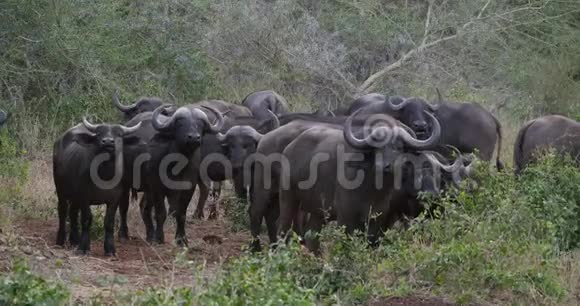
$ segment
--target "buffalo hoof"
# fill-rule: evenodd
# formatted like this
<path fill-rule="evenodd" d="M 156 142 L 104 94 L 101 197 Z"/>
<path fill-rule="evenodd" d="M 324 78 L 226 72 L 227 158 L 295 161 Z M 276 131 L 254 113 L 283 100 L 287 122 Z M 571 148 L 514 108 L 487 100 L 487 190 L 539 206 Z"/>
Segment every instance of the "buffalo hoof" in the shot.
<path fill-rule="evenodd" d="M 208 220 L 213 220 L 217 219 L 217 212 L 218 211 L 212 210 L 209 215 L 208 218 Z"/>
<path fill-rule="evenodd" d="M 182 247 L 188 247 L 188 243 L 187 238 L 183 237 L 181 238 L 176 238 L 176 242 L 177 246 Z"/>
<path fill-rule="evenodd" d="M 259 239 L 254 239 L 250 244 L 250 248 L 251 252 L 252 252 L 256 253 L 261 251 L 262 249 Z"/>
<path fill-rule="evenodd" d="M 90 250 L 84 250 L 79 248 L 79 249 L 76 250 L 75 253 L 77 255 L 87 256 L 90 255 Z"/>
<path fill-rule="evenodd" d="M 196 211 L 193 215 L 193 219 L 196 220 L 203 220 L 204 218 L 203 211 Z"/>
<path fill-rule="evenodd" d="M 122 240 L 130 240 L 130 239 L 129 235 L 127 231 L 119 231 L 118 236 L 119 239 Z"/>
<path fill-rule="evenodd" d="M 105 256 L 108 257 L 116 257 L 116 252 L 112 251 L 114 252 L 105 252 Z"/>

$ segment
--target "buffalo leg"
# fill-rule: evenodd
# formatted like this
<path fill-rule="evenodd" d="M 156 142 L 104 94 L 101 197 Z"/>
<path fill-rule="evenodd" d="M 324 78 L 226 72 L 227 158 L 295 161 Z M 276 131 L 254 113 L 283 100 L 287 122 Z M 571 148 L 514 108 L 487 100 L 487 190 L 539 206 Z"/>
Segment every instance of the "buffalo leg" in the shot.
<path fill-rule="evenodd" d="M 81 224 L 82 228 L 80 244 L 78 250 L 83 254 L 88 254 L 90 250 L 90 229 L 92 222 L 92 214 L 90 206 L 88 203 L 84 202 L 82 206 L 80 206 L 81 214 Z"/>
<path fill-rule="evenodd" d="M 66 200 L 59 198 L 58 203 L 58 208 L 59 226 L 57 234 L 57 239 L 56 244 L 60 246 L 64 246 L 66 237 L 66 220 L 68 216 L 68 204 Z"/>
<path fill-rule="evenodd" d="M 80 244 L 79 225 L 79 207 L 74 203 L 69 203 L 69 208 L 70 228 L 69 241 L 72 247 L 73 246 L 77 246 Z"/>
<path fill-rule="evenodd" d="M 123 194 L 119 205 L 120 221 L 120 225 L 118 235 L 120 239 L 129 239 L 128 227 L 127 222 L 127 215 L 129 207 L 129 193 L 127 190 L 126 195 L 124 192 Z"/>
<path fill-rule="evenodd" d="M 274 244 L 277 240 L 277 228 L 276 223 L 278 219 L 280 213 L 280 209 L 277 200 L 276 202 L 272 204 L 267 208 L 266 217 L 266 222 L 268 234 L 269 239 L 271 244 Z"/>
<path fill-rule="evenodd" d="M 320 254 L 320 244 L 318 234 L 320 232 L 325 221 L 323 216 L 318 214 L 310 214 L 306 225 L 304 231 L 304 236 L 306 243 L 307 248 L 311 251 L 318 255 Z"/>
<path fill-rule="evenodd" d="M 115 216 L 117 211 L 118 203 L 108 203 L 107 206 L 106 213 L 104 221 L 104 225 L 105 235 L 104 246 L 105 256 L 114 256 L 116 255 L 114 243 L 114 232 Z"/>
<path fill-rule="evenodd" d="M 279 233 L 280 237 L 284 237 L 289 238 L 289 232 L 292 228 L 293 222 L 296 218 L 297 214 L 299 210 L 299 203 L 293 194 L 293 190 L 280 190 L 279 197 L 280 208 L 279 225 Z"/>
<path fill-rule="evenodd" d="M 164 201 L 164 197 L 159 195 L 159 193 L 156 193 L 152 200 L 154 206 L 155 212 L 156 225 L 155 232 L 155 241 L 160 244 L 163 244 L 165 240 L 164 231 L 164 225 L 167 215 L 167 213 Z"/>
<path fill-rule="evenodd" d="M 233 178 L 234 189 L 237 197 L 244 200 L 247 199 L 247 190 L 243 180 L 243 173 L 237 173 Z"/>
<path fill-rule="evenodd" d="M 146 239 L 149 243 L 154 241 L 154 236 L 155 230 L 152 218 L 152 204 L 146 200 L 146 195 L 144 195 L 141 199 L 139 204 L 140 208 L 141 216 L 143 220 L 146 230 Z"/>
<path fill-rule="evenodd" d="M 169 205 L 175 207 L 176 213 L 175 212 L 176 225 L 176 231 L 175 238 L 177 245 L 182 246 L 187 246 L 187 240 L 185 230 L 185 222 L 187 210 L 188 207 L 194 192 L 193 190 L 184 190 L 186 191 L 177 192 L 168 197 Z"/>
<path fill-rule="evenodd" d="M 250 227 L 252 238 L 250 249 L 255 252 L 262 250 L 261 249 L 259 236 L 260 234 L 262 221 L 264 218 L 267 212 L 271 209 L 273 200 L 272 196 L 271 191 L 267 190 L 262 190 L 256 193 L 253 198 L 249 207 L 248 211 L 250 219 Z M 273 239 L 274 243 L 278 238 L 274 235 Z M 275 230 L 275 221 L 273 229 Z"/>
<path fill-rule="evenodd" d="M 194 219 L 203 219 L 204 212 L 203 212 L 205 204 L 207 200 L 209 193 L 209 189 L 207 185 L 203 182 L 199 181 L 199 188 L 200 192 L 197 205 L 194 214 Z"/>

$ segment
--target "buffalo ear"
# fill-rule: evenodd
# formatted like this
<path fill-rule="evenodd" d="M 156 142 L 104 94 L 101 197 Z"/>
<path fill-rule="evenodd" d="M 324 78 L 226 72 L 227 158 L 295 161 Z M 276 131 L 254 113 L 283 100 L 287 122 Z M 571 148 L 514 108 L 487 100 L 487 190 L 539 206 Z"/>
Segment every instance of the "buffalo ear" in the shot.
<path fill-rule="evenodd" d="M 96 139 L 96 135 L 92 134 L 84 133 L 80 133 L 73 136 L 73 141 L 74 141 L 80 145 L 85 146 L 92 145 Z"/>

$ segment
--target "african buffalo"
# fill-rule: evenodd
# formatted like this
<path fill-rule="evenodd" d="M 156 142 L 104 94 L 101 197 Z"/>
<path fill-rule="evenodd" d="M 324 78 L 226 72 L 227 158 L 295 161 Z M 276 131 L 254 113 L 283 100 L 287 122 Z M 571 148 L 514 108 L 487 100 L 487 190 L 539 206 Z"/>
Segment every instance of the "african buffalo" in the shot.
<path fill-rule="evenodd" d="M 279 233 L 283 235 L 289 230 L 299 210 L 310 214 L 308 228 L 316 233 L 328 219 L 336 219 L 339 226 L 344 225 L 348 234 L 359 228 L 364 233 L 364 225 L 368 217 L 375 213 L 380 214 L 369 222 L 369 237 L 373 243 L 388 216 L 389 197 L 394 189 L 398 187 L 397 176 L 403 165 L 400 158 L 429 162 L 447 171 L 455 171 L 462 167 L 463 161 L 459 159 L 451 166 L 440 164 L 433 155 L 421 151 L 437 142 L 441 131 L 439 124 L 432 114 L 427 114 L 433 123 L 433 132 L 426 140 L 419 140 L 393 118 L 383 115 L 380 124 L 374 125 L 362 139 L 353 134 L 352 122 L 356 112 L 347 119 L 343 129 L 319 126 L 309 129 L 302 133 L 284 149 L 283 154 L 288 161 L 288 168 L 281 171 Z"/>
<path fill-rule="evenodd" d="M 195 103 L 189 106 L 196 107 L 211 107 L 223 113 L 224 121 L 221 131 L 226 132 L 231 128 L 238 125 L 248 125 L 255 126 L 259 125 L 263 122 L 253 117 L 251 111 L 244 106 L 234 104 L 219 100 L 208 100 Z M 203 212 L 208 196 L 211 194 L 213 198 L 217 200 L 221 192 L 221 184 L 226 178 L 226 170 L 220 163 L 210 163 L 204 170 L 206 175 L 202 176 L 198 182 L 200 192 L 196 209 L 194 214 L 194 218 L 199 219 L 203 219 Z M 209 156 L 216 156 L 224 157 L 225 152 L 224 147 L 217 138 L 217 134 L 205 134 L 202 140 L 204 145 L 200 148 L 201 160 L 205 160 Z M 237 195 L 244 197 L 245 193 L 242 190 L 242 185 L 241 178 L 236 175 L 227 179 L 233 179 Z M 210 209 L 209 219 L 217 216 L 217 208 L 214 202 Z M 214 116 L 208 114 L 210 121 L 215 120 Z M 213 191 L 208 191 L 211 183 Z"/>
<path fill-rule="evenodd" d="M 130 105 L 123 105 L 120 101 L 117 93 L 115 93 L 113 97 L 113 101 L 115 106 L 124 114 L 125 122 L 130 120 L 137 115 L 141 113 L 147 112 L 151 112 L 163 104 L 163 102 L 160 98 L 154 97 L 145 97 L 141 98 L 136 102 Z"/>
<path fill-rule="evenodd" d="M 236 195 L 241 199 L 246 199 L 247 186 L 250 184 L 244 181 L 243 167 L 247 157 L 255 153 L 258 142 L 263 135 L 255 129 L 259 126 L 265 125 L 264 129 L 268 131 L 276 128 L 280 125 L 277 117 L 269 110 L 271 119 L 264 122 L 257 121 L 254 117 L 248 117 L 230 118 L 226 119 L 227 128 L 222 129 L 223 133 L 218 133 L 217 135 L 209 134 L 204 136 L 203 143 L 201 150 L 202 161 L 204 161 L 203 174 L 200 183 L 200 194 L 194 218 L 203 218 L 203 211 L 208 195 L 208 180 L 214 183 L 223 181 L 232 178 Z M 216 206 L 212 205 L 210 211 L 210 218 L 216 217 Z M 214 197 L 219 197 L 219 191 L 214 191 Z M 219 161 L 214 163 L 210 163 L 211 160 Z"/>
<path fill-rule="evenodd" d="M 138 164 L 135 160 L 146 153 L 147 159 L 140 161 L 143 171 L 139 178 L 142 183 L 141 189 L 145 194 L 144 198 L 141 203 L 142 215 L 146 228 L 146 236 L 148 241 L 164 242 L 163 226 L 167 214 L 164 202 L 166 198 L 176 219 L 176 242 L 181 245 L 188 243 L 185 234 L 185 214 L 195 188 L 199 182 L 200 147 L 204 135 L 208 133 L 218 133 L 224 120 L 220 112 L 210 107 L 196 107 L 191 105 L 178 108 L 169 117 L 162 114 L 169 106 L 164 104 L 151 113 L 142 113 L 132 120 L 126 125 L 136 124 L 140 119 L 143 124 L 143 133 L 140 147 L 130 154 L 132 166 Z M 202 109 L 207 109 L 216 119 L 214 124 L 210 123 L 208 116 Z M 155 208 L 156 226 L 155 228 L 151 217 L 151 209 Z M 133 177 L 130 181 L 137 179 Z"/>
<path fill-rule="evenodd" d="M 242 101 L 242 105 L 248 108 L 252 112 L 253 116 L 260 120 L 264 120 L 269 118 L 268 109 L 278 116 L 279 116 L 288 112 L 288 104 L 286 100 L 276 92 L 272 90 L 265 90 L 252 93 L 245 97 Z"/>
<path fill-rule="evenodd" d="M 398 96 L 387 97 L 374 93 L 365 95 L 355 100 L 349 110 L 349 114 L 359 109 L 364 109 L 362 113 L 384 113 L 392 116 L 413 129 L 419 138 L 423 138 L 428 134 L 431 127 L 425 117 L 425 111 L 432 112 L 441 124 L 442 134 L 436 150 L 441 152 L 447 157 L 451 157 L 451 152 L 447 146 L 455 147 L 463 153 L 473 153 L 477 151 L 481 159 L 487 161 L 491 160 L 497 141 L 496 167 L 500 170 L 504 167 L 500 159 L 502 140 L 501 125 L 497 119 L 480 105 L 476 103 L 465 103 L 443 102 L 440 95 L 438 105 L 433 105 L 420 98 L 405 98 Z"/>
<path fill-rule="evenodd" d="M 123 195 L 124 186 L 121 182 L 124 166 L 124 143 L 132 141 L 132 134 L 140 128 L 139 124 L 132 127 L 117 125 L 102 124 L 94 125 L 84 119 L 82 123 L 70 129 L 54 143 L 53 160 L 53 174 L 58 200 L 59 227 L 57 237 L 57 245 L 64 245 L 66 232 L 66 220 L 69 209 L 71 226 L 70 239 L 71 246 L 79 244 L 78 250 L 86 254 L 90 249 L 90 239 L 89 235 L 92 218 L 90 206 L 106 203 L 107 209 L 105 220 L 105 239 L 104 244 L 105 254 L 109 256 L 115 255 L 114 239 L 113 235 L 115 214 Z M 80 209 L 81 215 L 82 233 L 79 240 L 78 233 L 78 213 Z"/>
<path fill-rule="evenodd" d="M 527 122 L 520 130 L 517 136 L 514 147 L 514 165 L 516 174 L 519 174 L 528 164 L 534 160 L 535 156 L 539 151 L 553 148 L 559 153 L 570 154 L 580 165 L 580 123 L 572 119 L 559 115 L 547 115 Z"/>
<path fill-rule="evenodd" d="M 256 150 L 256 157 L 261 157 L 261 162 L 253 163 L 253 170 L 251 198 L 251 202 L 249 211 L 251 227 L 251 232 L 253 237 L 252 248 L 255 252 L 260 249 L 259 235 L 262 221 L 265 217 L 270 241 L 274 243 L 277 239 L 275 222 L 278 217 L 278 189 L 281 167 L 280 162 L 280 157 L 287 145 L 291 142 L 303 132 L 311 128 L 319 126 L 341 129 L 348 117 L 341 116 L 335 117 L 321 117 L 313 114 L 301 113 L 290 113 L 279 117 L 279 122 L 281 127 L 264 135 L 261 139 Z M 361 127 L 366 121 L 367 117 L 361 116 L 354 119 L 354 127 Z"/>

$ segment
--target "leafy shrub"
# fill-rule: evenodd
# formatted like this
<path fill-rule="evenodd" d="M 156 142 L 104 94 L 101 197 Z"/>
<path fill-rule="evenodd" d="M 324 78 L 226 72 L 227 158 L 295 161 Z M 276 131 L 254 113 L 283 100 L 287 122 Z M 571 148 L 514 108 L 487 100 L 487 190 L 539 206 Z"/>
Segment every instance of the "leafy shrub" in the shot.
<path fill-rule="evenodd" d="M 68 300 L 70 295 L 67 289 L 61 284 L 46 280 L 39 276 L 32 274 L 24 261 L 16 260 L 12 267 L 12 271 L 0 278 L 0 305 L 65 305 Z"/>
<path fill-rule="evenodd" d="M 525 169 L 518 183 L 520 193 L 525 199 L 525 204 L 532 210 L 535 217 L 545 230 L 548 237 L 553 237 L 558 247 L 563 250 L 569 250 L 580 246 L 580 198 L 579 194 L 580 174 L 576 164 L 568 157 L 563 160 L 551 152 L 538 162 L 535 166 Z"/>
<path fill-rule="evenodd" d="M 478 187 L 470 192 L 465 190 L 452 192 L 432 204 L 441 205 L 440 218 L 428 219 L 423 216 L 414 221 L 408 231 L 388 231 L 382 249 L 387 259 L 383 260 L 381 269 L 387 276 L 386 291 L 402 288 L 428 288 L 432 291 L 454 296 L 457 302 L 466 303 L 489 299 L 495 295 L 508 293 L 512 300 L 534 303 L 553 303 L 566 297 L 566 291 L 558 276 L 559 250 L 577 246 L 580 175 L 572 163 L 549 156 L 539 164 L 532 167 L 518 179 L 510 173 L 491 173 L 487 167 L 481 167 L 477 177 Z"/>
<path fill-rule="evenodd" d="M 229 196 L 223 199 L 225 212 L 225 216 L 228 221 L 228 225 L 232 231 L 237 232 L 247 230 L 250 226 L 248 215 L 248 211 L 249 203 L 238 198 L 234 196 Z"/>

